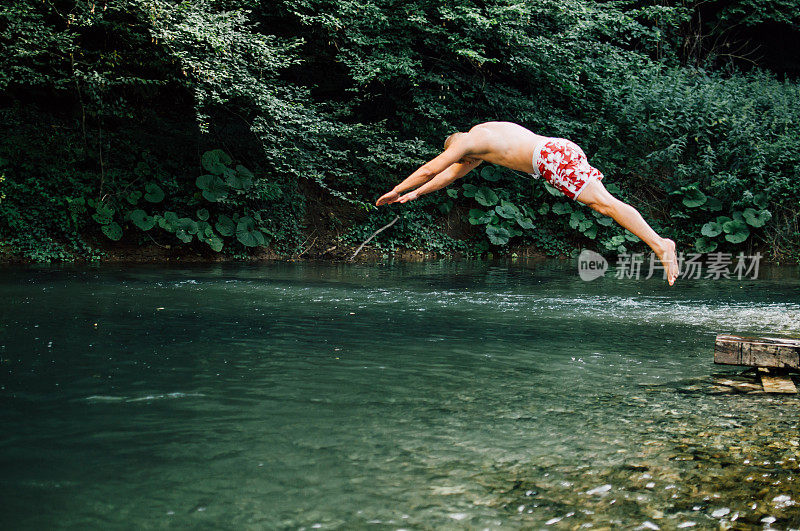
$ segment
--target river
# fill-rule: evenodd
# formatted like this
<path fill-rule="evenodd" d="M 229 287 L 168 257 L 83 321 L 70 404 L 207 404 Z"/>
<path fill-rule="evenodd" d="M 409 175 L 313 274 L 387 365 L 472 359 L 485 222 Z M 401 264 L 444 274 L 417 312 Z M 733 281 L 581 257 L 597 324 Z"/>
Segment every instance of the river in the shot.
<path fill-rule="evenodd" d="M 800 527 L 800 454 L 798 397 L 726 392 L 715 384 L 715 374 L 738 374 L 742 369 L 712 364 L 715 333 L 800 335 L 800 275 L 797 268 L 763 268 L 758 279 L 681 280 L 671 289 L 661 280 L 603 278 L 582 282 L 573 263 L 467 261 L 355 265 L 307 262 L 177 267 L 149 266 L 5 267 L 0 280 L 0 426 L 0 529 L 98 528 L 393 529 L 643 528 Z"/>

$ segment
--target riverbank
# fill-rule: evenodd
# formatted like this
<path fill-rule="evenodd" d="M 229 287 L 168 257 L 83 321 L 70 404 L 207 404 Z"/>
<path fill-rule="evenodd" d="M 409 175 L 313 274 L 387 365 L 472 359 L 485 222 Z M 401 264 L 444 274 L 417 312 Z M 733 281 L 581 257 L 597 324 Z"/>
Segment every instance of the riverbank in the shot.
<path fill-rule="evenodd" d="M 386 251 L 373 246 L 366 246 L 353 258 L 360 244 L 356 243 L 326 242 L 331 245 L 321 242 L 294 254 L 282 255 L 269 248 L 264 248 L 246 255 L 238 255 L 218 253 L 200 247 L 194 248 L 183 245 L 155 244 L 137 245 L 108 245 L 96 248 L 97 255 L 96 259 L 78 257 L 64 262 L 85 263 L 168 263 L 172 262 L 197 263 L 252 262 L 280 260 L 317 260 L 337 262 L 345 261 L 370 262 L 389 258 L 395 260 L 410 262 L 418 262 L 443 259 L 458 260 L 472 256 L 464 253 L 441 253 L 426 251 L 419 249 L 402 249 L 392 252 Z M 533 245 L 507 248 L 501 251 L 487 253 L 489 258 L 497 257 L 545 259 L 549 257 Z M 29 264 L 37 262 L 0 250 L 0 264 Z M 554 258 L 568 258 L 563 255 Z"/>

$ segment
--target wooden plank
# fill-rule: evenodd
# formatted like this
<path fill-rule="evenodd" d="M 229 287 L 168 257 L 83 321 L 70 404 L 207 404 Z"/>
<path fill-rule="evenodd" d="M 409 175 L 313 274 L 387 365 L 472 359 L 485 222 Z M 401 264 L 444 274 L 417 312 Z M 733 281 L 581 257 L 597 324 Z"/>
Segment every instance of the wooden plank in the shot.
<path fill-rule="evenodd" d="M 795 385 L 792 380 L 788 375 L 776 375 L 760 374 L 762 386 L 765 392 L 770 393 L 797 394 L 797 390 Z"/>
<path fill-rule="evenodd" d="M 752 376 L 748 377 L 737 375 L 727 376 L 717 376 L 713 381 L 713 389 L 717 391 L 726 392 L 755 393 L 764 393 L 763 386 Z"/>
<path fill-rule="evenodd" d="M 800 369 L 800 339 L 772 337 L 747 337 L 732 335 L 717 335 L 715 343 L 714 362 L 718 364 Z"/>

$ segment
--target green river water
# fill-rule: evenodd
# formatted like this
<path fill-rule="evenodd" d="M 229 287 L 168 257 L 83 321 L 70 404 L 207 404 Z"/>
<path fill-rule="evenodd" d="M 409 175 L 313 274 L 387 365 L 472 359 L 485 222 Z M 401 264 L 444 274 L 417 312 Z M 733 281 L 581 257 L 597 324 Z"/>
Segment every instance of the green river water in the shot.
<path fill-rule="evenodd" d="M 604 278 L 584 283 L 571 262 L 461 262 L 355 265 L 306 262 L 185 267 L 137 266 L 4 268 L 0 282 L 0 529 L 359 529 L 800 528 L 800 398 L 787 396 L 725 392 L 714 384 L 716 374 L 742 371 L 713 365 L 713 337 L 719 332 L 800 335 L 800 275 L 797 268 L 764 268 L 758 280 L 683 280 L 671 289 L 663 281 Z"/>

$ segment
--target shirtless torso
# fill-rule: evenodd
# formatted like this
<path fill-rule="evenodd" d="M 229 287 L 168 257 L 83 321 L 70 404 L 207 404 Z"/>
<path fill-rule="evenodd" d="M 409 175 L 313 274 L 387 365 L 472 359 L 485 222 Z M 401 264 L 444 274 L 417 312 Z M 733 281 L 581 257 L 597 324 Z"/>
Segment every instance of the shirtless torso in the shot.
<path fill-rule="evenodd" d="M 474 126 L 469 132 L 473 142 L 468 156 L 530 174 L 534 172 L 533 163 L 534 148 L 547 138 L 537 134 L 519 125 L 509 122 L 488 122 Z"/>

